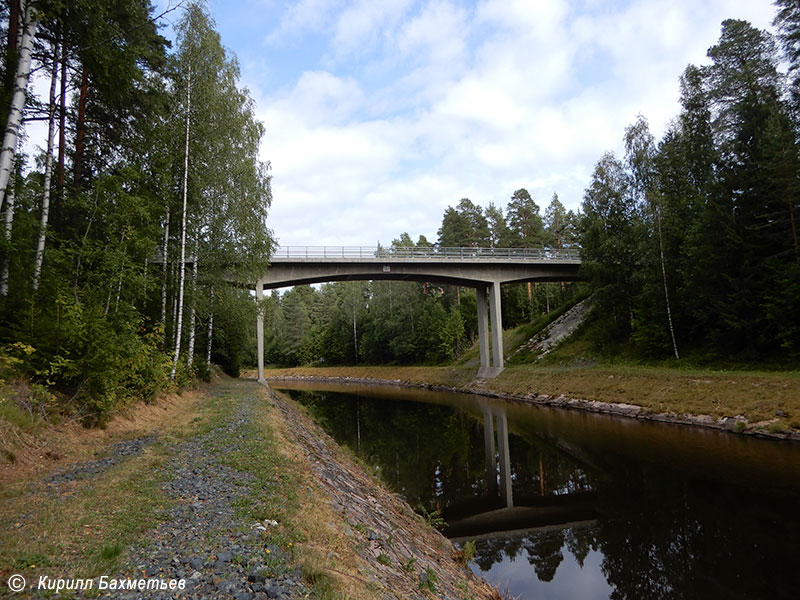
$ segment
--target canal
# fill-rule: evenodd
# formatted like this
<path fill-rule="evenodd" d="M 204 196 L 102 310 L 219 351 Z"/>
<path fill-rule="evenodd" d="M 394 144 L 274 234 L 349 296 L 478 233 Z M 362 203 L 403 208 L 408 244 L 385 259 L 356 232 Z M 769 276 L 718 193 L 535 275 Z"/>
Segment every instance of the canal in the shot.
<path fill-rule="evenodd" d="M 763 440 L 729 433 L 491 400 L 477 396 L 384 386 L 360 387 L 340 383 L 270 382 L 304 405 L 339 443 L 349 446 L 389 486 L 460 545 L 475 543 L 471 569 L 517 599 L 547 599 L 798 598 L 800 563 L 800 445 Z"/>

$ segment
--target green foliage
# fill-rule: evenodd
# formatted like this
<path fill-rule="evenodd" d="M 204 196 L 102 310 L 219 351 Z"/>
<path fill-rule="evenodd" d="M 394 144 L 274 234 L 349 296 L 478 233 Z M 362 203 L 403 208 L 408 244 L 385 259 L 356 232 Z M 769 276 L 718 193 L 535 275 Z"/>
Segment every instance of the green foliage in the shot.
<path fill-rule="evenodd" d="M 663 358 L 683 347 L 681 353 L 710 360 L 779 361 L 792 365 L 798 356 L 798 272 L 800 268 L 797 235 L 800 159 L 797 116 L 781 98 L 786 81 L 777 68 L 776 43 L 770 34 L 740 20 L 725 20 L 719 42 L 708 50 L 711 65 L 687 68 L 681 81 L 682 113 L 657 145 L 643 117 L 626 130 L 626 165 L 607 153 L 598 163 L 584 197 L 581 239 L 584 271 L 594 287 L 597 307 L 595 333 L 599 346 L 607 351 L 617 345 L 645 357 Z M 795 11 L 780 3 L 784 42 L 789 44 Z"/>
<path fill-rule="evenodd" d="M 32 289 L 31 282 L 44 186 L 44 156 L 25 166 L 23 156 L 11 181 L 17 199 L 11 242 L 0 241 L 0 265 L 9 271 L 9 293 L 0 299 L 0 377 L 18 377 L 35 382 L 26 410 L 39 415 L 74 414 L 88 423 L 102 423 L 111 411 L 137 400 L 149 401 L 170 385 L 185 386 L 193 376 L 210 377 L 204 360 L 208 349 L 227 372 L 237 376 L 242 366 L 256 362 L 251 333 L 255 313 L 251 295 L 244 289 L 231 287 L 231 281 L 251 281 L 264 270 L 273 242 L 265 220 L 271 197 L 269 166 L 258 158 L 263 126 L 255 120 L 253 100 L 238 85 L 238 64 L 225 49 L 204 6 L 194 1 L 183 7 L 177 26 L 177 49 L 167 54 L 167 41 L 158 34 L 151 3 L 139 0 L 112 3 L 84 0 L 49 5 L 40 24 L 36 67 L 49 74 L 66 51 L 69 61 L 64 102 L 53 107 L 55 115 L 65 112 L 65 154 L 54 158 L 50 213 L 39 289 Z M 189 170 L 183 171 L 187 109 L 189 113 Z M 181 358 L 171 383 L 169 356 L 177 345 Z M 186 234 L 188 263 L 179 266 L 182 234 Z M 188 176 L 186 213 L 180 209 L 184 175 Z M 191 70 L 193 102 L 189 108 L 185 99 Z M 35 91 L 31 90 L 28 109 L 40 110 Z M 193 369 L 187 368 L 190 339 L 194 341 Z"/>
<path fill-rule="evenodd" d="M 465 542 L 461 550 L 461 555 L 463 559 L 465 565 L 472 561 L 474 559 L 476 552 L 476 544 L 474 540 L 470 540 Z"/>
<path fill-rule="evenodd" d="M 424 518 L 428 525 L 440 529 L 447 525 L 441 515 L 441 512 L 438 508 L 432 511 L 428 511 L 424 506 L 420 504 L 417 508 Z"/>
<path fill-rule="evenodd" d="M 426 590 L 434 594 L 436 593 L 437 587 L 439 581 L 438 576 L 432 567 L 426 567 L 426 570 L 420 572 L 418 579 L 418 586 L 420 590 Z"/>
<path fill-rule="evenodd" d="M 120 404 L 135 399 L 151 400 L 168 385 L 168 358 L 160 346 L 160 329 L 147 330 L 141 319 L 137 320 L 126 314 L 105 315 L 101 306 L 88 306 L 67 296 L 59 296 L 55 302 L 58 318 L 53 325 L 38 341 L 40 352 L 32 354 L 36 377 L 48 385 L 69 391 L 73 411 L 90 423 L 102 420 L 109 411 Z M 42 324 L 49 321 L 45 311 L 39 316 Z"/>
<path fill-rule="evenodd" d="M 415 571 L 416 561 L 416 557 L 410 556 L 402 565 L 403 569 L 408 573 L 412 573 Z"/>

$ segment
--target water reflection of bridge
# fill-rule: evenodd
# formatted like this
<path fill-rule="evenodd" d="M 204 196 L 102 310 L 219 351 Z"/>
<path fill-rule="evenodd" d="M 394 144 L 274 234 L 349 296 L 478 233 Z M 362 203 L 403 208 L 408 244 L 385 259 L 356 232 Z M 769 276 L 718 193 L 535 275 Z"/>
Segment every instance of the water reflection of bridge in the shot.
<path fill-rule="evenodd" d="M 522 496 L 514 499 L 510 456 L 508 423 L 505 406 L 482 401 L 480 405 L 484 421 L 484 439 L 487 497 L 475 499 L 448 508 L 443 516 L 447 524 L 445 532 L 451 538 L 472 538 L 504 532 L 571 524 L 595 519 L 597 515 L 595 492 L 581 492 L 553 495 Z"/>
<path fill-rule="evenodd" d="M 579 278 L 580 257 L 578 249 L 518 248 L 449 248 L 435 246 L 431 247 L 281 247 L 272 255 L 268 270 L 255 284 L 257 298 L 262 298 L 263 290 L 305 284 L 338 281 L 369 280 L 397 280 L 441 283 L 476 288 L 477 300 L 481 377 L 495 377 L 503 368 L 502 318 L 500 288 L 501 284 L 535 281 L 573 281 Z M 257 328 L 258 346 L 258 378 L 263 382 L 263 316 L 259 316 Z"/>

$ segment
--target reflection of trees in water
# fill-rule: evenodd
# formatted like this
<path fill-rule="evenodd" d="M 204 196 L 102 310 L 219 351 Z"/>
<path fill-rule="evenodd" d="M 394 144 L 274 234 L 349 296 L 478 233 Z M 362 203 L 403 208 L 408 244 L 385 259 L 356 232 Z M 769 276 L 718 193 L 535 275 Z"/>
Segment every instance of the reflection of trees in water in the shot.
<path fill-rule="evenodd" d="M 554 448 L 550 441 L 526 431 L 509 438 L 515 500 L 527 495 L 572 493 L 591 489 L 597 492 L 598 510 L 602 516 L 594 526 L 534 532 L 519 537 L 482 540 L 477 543 L 475 562 L 484 572 L 506 557 L 528 559 L 540 581 L 552 581 L 568 552 L 582 567 L 591 550 L 602 553 L 602 572 L 613 589 L 613 600 L 700 598 L 797 598 L 796 588 L 783 583 L 800 572 L 800 555 L 793 546 L 800 537 L 797 498 L 769 496 L 731 485 L 692 479 L 678 473 L 612 455 L 592 456 L 587 448 Z M 447 406 L 378 400 L 358 401 L 354 397 L 336 394 L 316 394 L 304 401 L 337 439 L 356 449 L 359 429 L 361 433 L 361 456 L 378 468 L 383 480 L 402 493 L 413 507 L 422 502 L 429 511 L 486 495 L 486 478 L 482 418 Z M 602 465 L 602 476 L 566 456 L 567 452 L 589 464 Z"/>
<path fill-rule="evenodd" d="M 599 549 L 593 527 L 577 526 L 558 530 L 547 530 L 533 531 L 525 535 L 517 535 L 479 540 L 476 545 L 475 562 L 482 571 L 489 571 L 494 564 L 502 563 L 506 556 L 513 560 L 525 553 L 525 557 L 533 567 L 538 579 L 545 582 L 551 582 L 564 558 L 565 550 L 574 556 L 578 564 L 582 567 L 589 551 Z"/>
<path fill-rule="evenodd" d="M 296 395 L 314 414 L 316 419 L 338 440 L 346 444 L 377 469 L 384 481 L 404 496 L 411 506 L 423 505 L 427 510 L 444 509 L 471 499 L 486 497 L 488 486 L 486 477 L 482 417 L 450 406 L 376 399 L 361 399 L 349 394 L 304 392 Z M 515 435 L 509 435 L 514 494 L 529 496 L 584 490 L 589 487 L 586 473 L 573 461 L 539 438 L 525 439 Z"/>
<path fill-rule="evenodd" d="M 533 566 L 539 580 L 545 582 L 551 582 L 564 557 L 562 553 L 562 548 L 564 545 L 564 531 L 552 531 L 534 538 L 528 538 L 522 543 L 528 555 L 528 562 Z"/>
<path fill-rule="evenodd" d="M 475 562 L 485 572 L 508 556 L 512 559 L 527 557 L 540 581 L 552 581 L 566 553 L 571 553 L 582 568 L 590 551 L 600 551 L 602 558 L 601 570 L 612 589 L 612 600 L 719 598 L 734 599 L 773 598 L 797 598 L 797 591 L 791 580 L 800 568 L 800 556 L 794 544 L 800 537 L 800 520 L 796 518 L 797 498 L 769 496 L 734 486 L 690 479 L 677 474 L 639 464 L 617 462 L 610 476 L 598 488 L 599 511 L 605 516 L 592 526 L 567 528 L 561 531 L 539 530 L 521 536 L 478 541 Z"/>
<path fill-rule="evenodd" d="M 609 583 L 615 587 L 614 599 L 731 598 L 797 598 L 796 587 L 787 585 L 787 574 L 796 573 L 800 565 L 800 557 L 794 545 L 800 534 L 800 526 L 796 517 L 797 498 L 769 496 L 734 486 L 690 479 L 660 470 L 629 466 L 601 496 L 603 509 L 609 511 L 609 518 L 601 521 L 596 534 L 603 557 L 603 571 Z"/>

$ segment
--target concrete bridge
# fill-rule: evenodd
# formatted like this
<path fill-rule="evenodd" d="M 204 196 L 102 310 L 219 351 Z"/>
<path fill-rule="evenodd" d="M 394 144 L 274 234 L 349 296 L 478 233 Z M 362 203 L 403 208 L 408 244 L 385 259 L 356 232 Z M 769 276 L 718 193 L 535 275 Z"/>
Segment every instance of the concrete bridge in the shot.
<path fill-rule="evenodd" d="M 481 377 L 494 377 L 503 370 L 502 320 L 500 286 L 504 283 L 570 281 L 579 280 L 580 257 L 578 249 L 515 248 L 371 247 L 308 247 L 280 247 L 272 256 L 269 269 L 255 284 L 257 298 L 261 300 L 264 290 L 305 284 L 339 281 L 370 280 L 393 280 L 441 283 L 475 288 L 477 296 Z M 257 328 L 259 369 L 259 380 L 263 380 L 263 316 L 259 316 Z M 490 332 L 491 336 L 491 361 L 490 356 Z"/>

